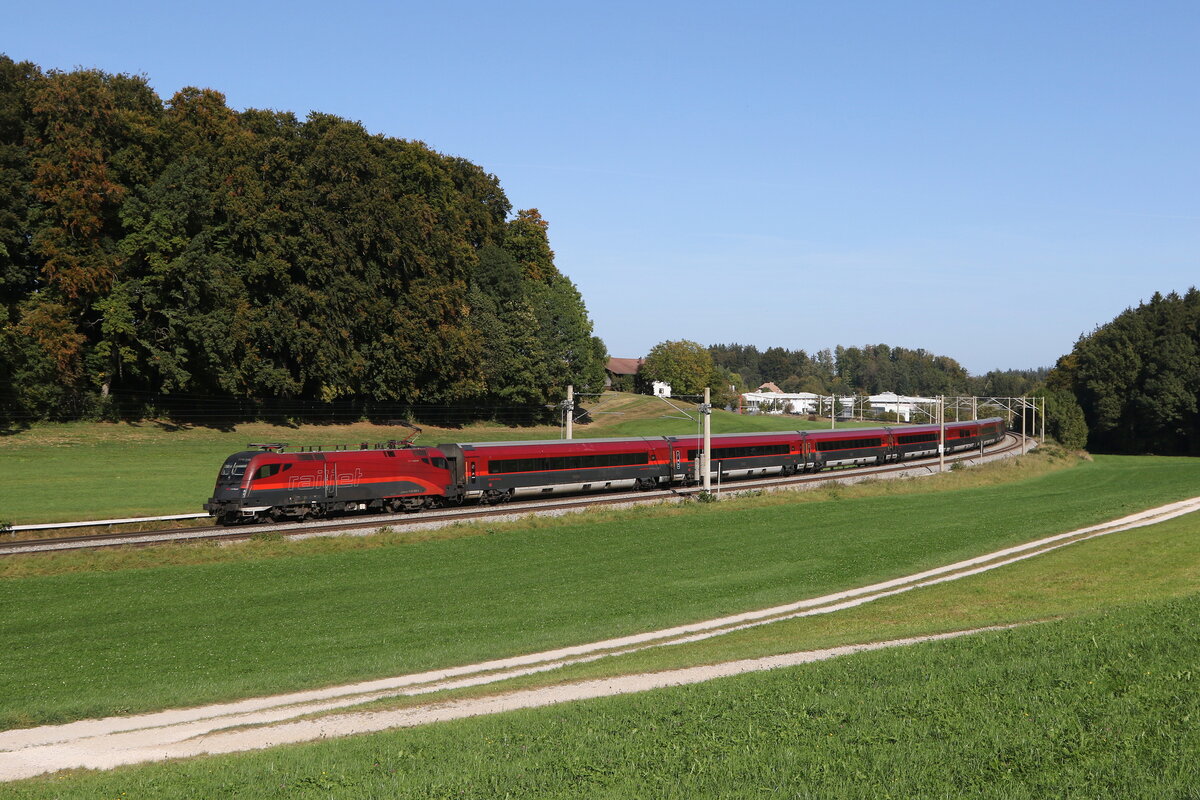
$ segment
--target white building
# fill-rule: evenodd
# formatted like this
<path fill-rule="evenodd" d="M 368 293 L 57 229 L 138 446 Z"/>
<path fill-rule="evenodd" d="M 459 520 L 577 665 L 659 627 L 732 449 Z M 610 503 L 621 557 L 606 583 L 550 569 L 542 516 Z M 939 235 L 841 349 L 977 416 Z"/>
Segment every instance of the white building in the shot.
<path fill-rule="evenodd" d="M 661 381 L 653 381 L 652 386 L 653 396 L 669 398 L 671 397 L 671 387 L 669 383 Z"/>
<path fill-rule="evenodd" d="M 898 413 L 901 419 L 907 422 L 911 421 L 915 411 L 922 407 L 927 410 L 932 408 L 938 401 L 934 398 L 903 396 L 890 392 L 886 392 L 868 397 L 871 409 L 893 417 Z M 927 417 L 927 414 L 917 413 L 917 417 Z M 928 418 L 919 419 L 919 421 L 928 422 Z"/>
<path fill-rule="evenodd" d="M 816 414 L 820 408 L 822 396 L 811 393 L 799 393 L 765 392 L 749 392 L 742 395 L 742 409 L 744 413 L 801 414 Z"/>
<path fill-rule="evenodd" d="M 836 398 L 839 407 L 838 418 L 847 419 L 865 414 L 868 409 L 895 420 L 897 413 L 902 421 L 929 421 L 929 411 L 937 401 L 933 398 L 902 396 L 890 391 L 865 398 L 858 396 L 844 396 Z M 820 414 L 825 415 L 829 413 L 829 396 L 810 393 L 790 393 L 766 390 L 777 388 L 772 384 L 764 384 L 759 391 L 742 394 L 741 406 L 743 413 L 795 414 L 800 415 Z"/>

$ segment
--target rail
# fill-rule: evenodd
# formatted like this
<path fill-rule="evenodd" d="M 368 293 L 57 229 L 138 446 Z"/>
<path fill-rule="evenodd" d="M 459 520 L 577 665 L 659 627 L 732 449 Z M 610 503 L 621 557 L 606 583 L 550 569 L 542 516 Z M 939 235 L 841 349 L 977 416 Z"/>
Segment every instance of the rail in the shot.
<path fill-rule="evenodd" d="M 25 531 L 48 530 L 83 527 L 105 526 L 110 525 L 206 518 L 210 514 L 202 513 L 193 513 L 146 517 L 113 519 L 90 521 L 82 521 L 16 525 L 9 526 L 4 530 L 14 532 Z"/>

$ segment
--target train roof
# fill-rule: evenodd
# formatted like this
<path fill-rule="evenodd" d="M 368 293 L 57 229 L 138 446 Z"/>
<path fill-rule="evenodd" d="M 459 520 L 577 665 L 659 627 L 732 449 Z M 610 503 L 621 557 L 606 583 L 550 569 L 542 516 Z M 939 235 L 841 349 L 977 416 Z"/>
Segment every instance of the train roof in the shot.
<path fill-rule="evenodd" d="M 524 446 L 539 446 L 590 443 L 604 444 L 615 443 L 625 443 L 639 441 L 660 441 L 663 437 L 658 436 L 648 437 L 629 437 L 593 438 L 538 440 L 520 440 L 452 443 L 442 443 L 436 447 L 455 446 L 479 449 L 493 447 Z"/>
<path fill-rule="evenodd" d="M 539 447 L 590 444 L 627 444 L 636 442 L 657 443 L 665 441 L 694 440 L 703 437 L 698 433 L 674 435 L 593 438 L 495 441 L 451 443 L 441 443 L 433 447 L 456 447 L 479 450 L 508 447 Z M 799 431 L 795 430 L 763 431 L 736 433 L 710 434 L 713 440 L 740 438 L 763 438 L 801 436 L 853 435 L 860 431 L 869 432 L 891 429 L 897 431 L 914 430 L 939 426 L 919 425 L 870 425 L 862 427 Z M 1000 417 L 947 423 L 947 427 L 958 425 L 1000 421 Z"/>

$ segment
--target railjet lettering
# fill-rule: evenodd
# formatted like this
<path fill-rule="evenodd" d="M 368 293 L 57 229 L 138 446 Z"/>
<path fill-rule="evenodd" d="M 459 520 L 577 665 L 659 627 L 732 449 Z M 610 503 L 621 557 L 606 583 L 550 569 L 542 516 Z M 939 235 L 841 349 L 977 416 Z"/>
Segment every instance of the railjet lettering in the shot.
<path fill-rule="evenodd" d="M 363 474 L 361 469 L 355 469 L 353 473 L 340 473 L 336 475 L 335 480 L 336 485 L 341 486 L 357 486 L 362 478 Z"/>
<path fill-rule="evenodd" d="M 352 472 L 331 474 L 329 483 L 336 486 L 353 487 L 359 485 L 363 476 L 362 469 L 356 469 Z M 290 478 L 288 485 L 289 489 L 307 489 L 312 488 L 319 485 L 315 476 L 303 475 Z"/>

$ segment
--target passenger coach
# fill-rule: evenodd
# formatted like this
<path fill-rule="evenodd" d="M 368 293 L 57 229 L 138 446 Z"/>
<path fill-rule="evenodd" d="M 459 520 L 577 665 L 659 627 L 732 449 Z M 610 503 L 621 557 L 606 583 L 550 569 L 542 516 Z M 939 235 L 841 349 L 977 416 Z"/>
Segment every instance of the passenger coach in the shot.
<path fill-rule="evenodd" d="M 493 501 L 512 497 L 654 487 L 666 471 L 666 450 L 663 438 L 648 438 L 630 439 L 549 440 L 518 442 L 485 442 L 438 445 L 455 463 L 457 481 L 466 499 L 476 498 Z"/>

